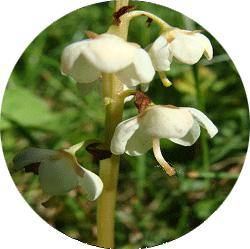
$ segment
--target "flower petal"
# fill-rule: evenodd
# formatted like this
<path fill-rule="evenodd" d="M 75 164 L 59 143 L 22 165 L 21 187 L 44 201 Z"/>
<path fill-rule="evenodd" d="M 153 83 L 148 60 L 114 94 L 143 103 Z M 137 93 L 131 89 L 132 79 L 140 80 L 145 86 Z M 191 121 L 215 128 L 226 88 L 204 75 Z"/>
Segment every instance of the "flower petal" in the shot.
<path fill-rule="evenodd" d="M 155 54 L 156 52 L 156 55 L 159 51 L 159 50 L 168 45 L 168 43 L 166 37 L 163 35 L 162 35 L 158 37 L 152 44 L 149 48 L 149 53 Z"/>
<path fill-rule="evenodd" d="M 85 143 L 85 141 L 81 141 L 83 142 L 80 142 L 71 146 L 70 148 L 64 149 L 65 152 L 71 154 L 73 156 L 75 156 L 75 154 L 79 149 L 80 151 L 80 149 Z"/>
<path fill-rule="evenodd" d="M 69 75 L 75 62 L 80 55 L 81 53 L 81 47 L 87 46 L 87 41 L 81 41 L 68 45 L 68 46 L 64 48 L 61 58 L 61 70 L 62 74 L 67 75 Z"/>
<path fill-rule="evenodd" d="M 82 49 L 81 53 L 86 57 L 89 62 L 102 72 L 109 73 L 114 73 L 126 67 L 133 62 L 134 55 L 135 51 L 139 48 L 125 41 L 117 36 L 109 34 L 103 34 L 94 39 L 90 40 L 87 45 L 87 49 Z"/>
<path fill-rule="evenodd" d="M 196 142 L 200 135 L 200 127 L 197 121 L 195 119 L 192 127 L 184 137 L 180 138 L 172 138 L 168 139 L 175 143 L 179 144 L 183 146 L 190 146 L 194 144 Z"/>
<path fill-rule="evenodd" d="M 84 55 L 84 52 L 89 49 L 88 48 L 89 41 L 87 39 L 86 41 L 82 41 L 74 43 L 66 47 L 63 52 L 61 62 L 61 70 L 64 75 L 69 75 L 75 80 L 80 83 L 88 83 L 92 82 L 96 80 L 100 77 L 101 73 L 100 72 Z"/>
<path fill-rule="evenodd" d="M 130 87 L 135 86 L 141 83 L 146 83 L 150 82 L 153 78 L 155 73 L 151 60 L 147 52 L 141 48 L 137 48 L 134 54 L 134 56 L 132 64 L 121 70 L 116 73 L 118 77 L 122 82 L 123 83 Z"/>
<path fill-rule="evenodd" d="M 146 110 L 142 115 L 138 117 L 140 123 L 140 127 L 144 130 L 145 134 L 147 134 L 152 137 L 161 138 L 180 138 L 184 137 L 193 125 L 193 118 L 191 114 L 187 111 L 176 107 L 155 105 L 146 109 Z"/>
<path fill-rule="evenodd" d="M 150 48 L 148 52 L 150 56 L 155 70 L 158 71 L 166 71 L 170 70 L 170 65 L 172 61 L 172 54 L 170 50 L 169 49 L 168 43 L 165 36 L 161 36 L 157 38 Z"/>
<path fill-rule="evenodd" d="M 80 83 L 90 83 L 98 79 L 101 75 L 100 71 L 98 70 L 90 63 L 81 55 L 80 55 L 75 62 L 69 75 L 76 81 Z"/>
<path fill-rule="evenodd" d="M 135 132 L 129 140 L 126 146 L 126 154 L 130 155 L 131 156 L 139 156 L 144 154 L 149 150 L 152 148 L 152 139 L 151 137 L 144 133 L 143 129 L 140 128 L 135 131 Z"/>
<path fill-rule="evenodd" d="M 38 163 L 47 158 L 56 154 L 58 152 L 52 151 L 54 150 L 42 149 L 30 147 L 17 154 L 13 160 L 14 166 L 14 170 L 19 170 L 26 166 L 30 165 L 31 164 Z"/>
<path fill-rule="evenodd" d="M 205 36 L 202 34 L 198 33 L 194 35 L 196 36 L 196 37 L 200 42 L 203 46 L 204 50 L 204 54 L 207 59 L 210 60 L 212 59 L 213 55 L 213 48 L 209 39 Z"/>
<path fill-rule="evenodd" d="M 185 33 L 180 31 L 171 31 L 172 35 L 176 38 L 170 43 L 169 47 L 174 57 L 182 63 L 191 64 L 191 65 L 197 63 L 202 56 L 204 52 L 204 44 L 200 42 L 200 38 L 197 39 L 197 36 L 191 32 L 186 31 Z"/>
<path fill-rule="evenodd" d="M 64 194 L 73 189 L 78 185 L 78 176 L 75 170 L 75 165 L 76 167 L 75 161 L 74 163 L 73 158 L 67 157 L 62 153 L 57 156 L 53 158 L 47 159 L 42 161 L 40 166 L 39 169 L 39 176 L 41 187 L 45 193 L 46 193 L 54 195 L 59 195 Z"/>
<path fill-rule="evenodd" d="M 124 153 L 126 149 L 126 146 L 128 141 L 139 127 L 139 122 L 138 124 L 137 116 L 135 116 L 118 124 L 118 125 L 115 130 L 111 143 L 111 152 L 116 155 L 119 155 Z"/>
<path fill-rule="evenodd" d="M 205 114 L 198 110 L 194 108 L 182 107 L 182 109 L 186 109 L 187 110 L 191 113 L 194 118 L 200 125 L 201 126 L 206 129 L 208 133 L 211 138 L 215 136 L 217 134 L 218 130 L 216 126 L 213 123 Z"/>
<path fill-rule="evenodd" d="M 61 70 L 64 75 L 69 75 L 75 80 L 80 83 L 89 83 L 99 78 L 101 74 L 99 70 L 92 64 L 87 59 L 84 55 L 84 51 L 89 48 L 88 47 L 89 40 L 84 41 L 76 42 L 66 47 L 63 52 L 61 62 Z"/>
<path fill-rule="evenodd" d="M 103 184 L 99 176 L 98 176 L 92 172 L 82 167 L 81 168 L 84 173 L 84 175 L 82 176 L 78 176 L 78 183 L 80 186 L 84 188 L 84 189 L 87 193 L 89 201 L 90 200 L 96 200 L 100 195 L 103 189 Z"/>

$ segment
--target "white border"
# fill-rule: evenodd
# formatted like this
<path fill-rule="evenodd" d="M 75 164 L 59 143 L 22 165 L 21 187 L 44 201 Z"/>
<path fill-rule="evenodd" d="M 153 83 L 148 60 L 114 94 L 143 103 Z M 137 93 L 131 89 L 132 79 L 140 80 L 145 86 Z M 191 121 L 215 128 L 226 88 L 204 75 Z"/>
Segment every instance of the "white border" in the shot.
<path fill-rule="evenodd" d="M 18 58 L 29 44 L 40 32 L 54 21 L 66 14 L 80 7 L 100 1 L 80 0 L 69 1 L 65 0 L 36 0 L 9 0 L 0 2 L 0 23 L 1 27 L 0 54 L 0 79 L 1 85 L 0 98 L 2 98 L 7 80 Z M 249 98 L 249 65 L 248 61 L 250 40 L 248 35 L 249 31 L 249 12 L 248 1 L 244 0 L 233 1 L 219 0 L 170 0 L 166 1 L 152 0 L 150 1 L 170 7 L 192 18 L 206 28 L 222 44 L 233 60 L 242 78 Z M 95 248 L 76 241 L 49 227 L 36 213 L 32 211 L 16 189 L 6 167 L 2 152 L 0 151 L 1 168 L 0 179 L 0 194 L 1 198 L 0 213 L 0 248 L 15 248 L 40 249 L 56 247 L 62 249 Z M 240 177 L 230 195 L 222 205 L 207 221 L 192 232 L 164 246 L 159 246 L 154 248 L 182 249 L 187 248 L 197 249 L 224 248 L 230 249 L 241 248 L 250 248 L 249 230 L 246 223 L 250 221 L 249 182 L 250 171 L 249 166 L 249 153 Z"/>

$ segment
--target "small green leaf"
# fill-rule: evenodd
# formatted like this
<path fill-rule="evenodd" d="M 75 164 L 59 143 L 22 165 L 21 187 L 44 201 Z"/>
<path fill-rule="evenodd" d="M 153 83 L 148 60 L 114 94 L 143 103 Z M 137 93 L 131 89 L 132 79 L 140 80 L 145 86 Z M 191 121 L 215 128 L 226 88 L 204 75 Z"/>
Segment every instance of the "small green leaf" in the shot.
<path fill-rule="evenodd" d="M 42 99 L 31 92 L 21 87 L 16 87 L 14 88 L 7 88 L 4 97 L 2 107 L 2 114 L 5 120 L 13 121 L 24 127 L 38 128 L 43 130 L 56 131 L 56 129 L 60 123 L 60 114 L 51 111 L 47 103 Z M 0 125 L 6 125 L 4 123 Z"/>

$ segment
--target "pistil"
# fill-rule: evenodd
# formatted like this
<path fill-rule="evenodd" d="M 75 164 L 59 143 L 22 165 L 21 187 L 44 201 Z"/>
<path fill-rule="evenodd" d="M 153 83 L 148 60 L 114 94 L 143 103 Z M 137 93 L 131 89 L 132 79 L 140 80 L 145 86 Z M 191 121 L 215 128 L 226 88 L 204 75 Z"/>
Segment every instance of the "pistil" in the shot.
<path fill-rule="evenodd" d="M 158 138 L 153 137 L 152 140 L 153 148 L 153 152 L 155 157 L 157 161 L 166 172 L 169 176 L 172 176 L 176 174 L 176 173 L 175 169 L 168 164 L 164 158 L 161 152 L 160 145 L 160 139 Z"/>

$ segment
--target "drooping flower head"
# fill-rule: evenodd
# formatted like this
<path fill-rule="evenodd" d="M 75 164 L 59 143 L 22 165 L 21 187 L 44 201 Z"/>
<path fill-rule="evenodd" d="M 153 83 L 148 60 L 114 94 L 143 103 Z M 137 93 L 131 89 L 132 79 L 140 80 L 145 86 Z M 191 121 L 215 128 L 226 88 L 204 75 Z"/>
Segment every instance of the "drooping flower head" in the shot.
<path fill-rule="evenodd" d="M 211 60 L 213 56 L 213 50 L 209 39 L 198 31 L 193 31 L 181 30 L 176 28 L 163 34 L 159 37 L 154 42 L 149 50 L 149 53 L 152 59 L 154 67 L 155 67 L 156 71 L 167 71 L 170 69 L 170 65 L 173 57 L 183 63 L 192 65 L 198 62 L 204 53 L 206 59 Z"/>
<path fill-rule="evenodd" d="M 157 105 L 146 107 L 146 110 L 136 116 L 122 122 L 116 127 L 111 143 L 111 152 L 118 155 L 126 153 L 132 156 L 138 156 L 143 154 L 153 147 L 154 154 L 159 163 L 160 163 L 169 175 L 173 175 L 175 172 L 173 168 L 168 165 L 161 155 L 159 144 L 159 139 L 166 138 L 178 144 L 185 146 L 190 146 L 195 143 L 200 135 L 200 126 L 206 129 L 210 137 L 214 137 L 218 130 L 216 127 L 208 118 L 208 117 L 198 110 L 193 108 L 183 107 L 178 108 L 178 107 L 166 105 L 167 106 Z"/>
<path fill-rule="evenodd" d="M 213 49 L 209 39 L 198 31 L 190 31 L 174 28 L 169 31 L 163 34 L 156 39 L 150 47 L 148 51 L 152 61 L 155 70 L 159 72 L 161 78 L 164 80 L 163 72 L 170 70 L 170 66 L 174 57 L 179 61 L 183 63 L 192 65 L 198 62 L 204 53 L 206 59 L 211 60 L 213 56 Z"/>
<path fill-rule="evenodd" d="M 27 173 L 31 171 L 38 175 L 39 177 L 41 187 L 44 192 L 53 195 L 59 195 L 64 194 L 75 188 L 79 186 L 83 187 L 87 194 L 89 200 L 93 200 L 97 199 L 101 193 L 103 188 L 103 184 L 100 178 L 95 174 L 80 165 L 77 161 L 75 156 L 75 152 L 82 146 L 82 144 L 78 144 L 68 149 L 57 151 L 45 149 L 33 148 L 28 148 L 21 152 L 17 154 L 13 161 L 14 163 L 14 170 L 20 170 L 24 168 Z"/>
<path fill-rule="evenodd" d="M 70 75 L 75 80 L 80 83 L 89 83 L 98 79 L 102 73 L 111 73 L 116 75 L 121 81 L 121 82 L 129 87 L 135 86 L 142 83 L 149 83 L 153 78 L 155 72 L 150 58 L 148 54 L 144 49 L 140 48 L 138 44 L 127 42 L 115 35 L 109 34 L 101 34 L 93 38 L 73 43 L 65 48 L 62 55 L 61 70 L 64 75 Z"/>

